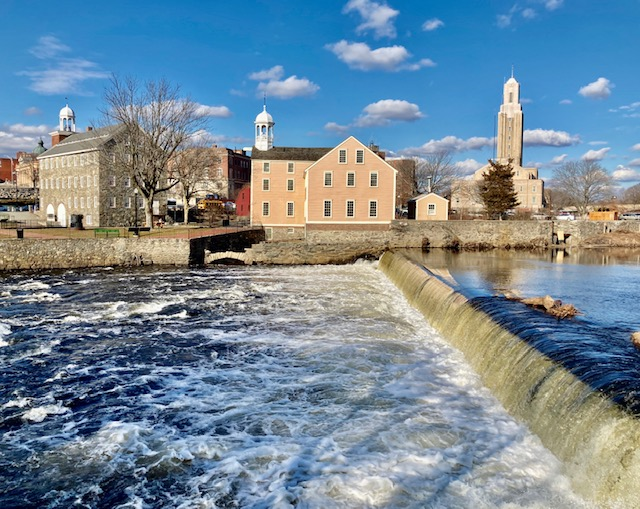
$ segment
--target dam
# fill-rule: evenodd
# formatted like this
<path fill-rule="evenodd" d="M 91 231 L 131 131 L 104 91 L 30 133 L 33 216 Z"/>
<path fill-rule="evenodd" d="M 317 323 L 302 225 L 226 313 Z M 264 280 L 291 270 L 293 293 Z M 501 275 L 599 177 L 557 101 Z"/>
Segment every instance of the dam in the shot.
<path fill-rule="evenodd" d="M 600 363 L 579 358 L 580 350 L 591 349 L 576 338 L 572 349 L 548 345 L 545 337 L 553 319 L 535 321 L 535 311 L 527 315 L 519 308 L 520 316 L 510 322 L 503 319 L 505 301 L 492 296 L 493 305 L 487 304 L 487 299 L 468 298 L 454 289 L 454 283 L 448 282 L 449 273 L 429 270 L 422 261 L 408 254 L 387 252 L 380 259 L 380 268 L 404 294 L 410 304 L 420 311 L 430 323 L 462 353 L 487 386 L 511 414 L 522 420 L 566 466 L 575 489 L 603 507 L 640 507 L 640 498 L 636 488 L 640 479 L 640 423 L 638 419 L 638 398 L 637 354 L 627 347 L 629 359 L 609 352 L 609 357 L 615 357 L 614 365 L 629 364 L 629 370 L 607 371 L 606 362 Z"/>

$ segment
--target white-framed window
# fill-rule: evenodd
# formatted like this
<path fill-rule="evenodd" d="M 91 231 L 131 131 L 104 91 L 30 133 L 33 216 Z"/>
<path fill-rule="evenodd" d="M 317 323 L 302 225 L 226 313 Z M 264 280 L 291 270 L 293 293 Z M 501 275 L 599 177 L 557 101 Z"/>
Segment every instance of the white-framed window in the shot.
<path fill-rule="evenodd" d="M 286 209 L 288 218 L 289 217 L 293 217 L 294 215 L 294 202 L 287 202 L 287 207 Z"/>
<path fill-rule="evenodd" d="M 109 207 L 113 209 L 114 208 L 116 208 L 117 204 L 117 202 L 116 197 L 112 196 L 109 199 Z"/>
<path fill-rule="evenodd" d="M 378 173 L 376 172 L 371 172 L 370 175 L 370 187 L 378 187 Z"/>
<path fill-rule="evenodd" d="M 357 149 L 356 152 L 356 164 L 364 164 L 364 150 L 362 149 Z"/>
<path fill-rule="evenodd" d="M 346 164 L 347 162 L 347 150 L 345 149 L 340 149 L 339 152 L 339 164 Z"/>
<path fill-rule="evenodd" d="M 98 177 L 99 176 L 95 175 L 93 177 L 93 183 L 94 187 L 98 187 Z"/>
<path fill-rule="evenodd" d="M 73 185 L 74 189 L 78 188 L 78 178 L 79 177 L 75 176 L 73 181 Z"/>
<path fill-rule="evenodd" d="M 294 173 L 295 169 L 295 167 L 294 162 L 288 162 L 287 165 L 287 172 L 290 173 Z"/>
<path fill-rule="evenodd" d="M 428 205 L 428 209 L 427 214 L 430 216 L 436 215 L 436 204 L 434 203 L 429 203 Z"/>
<path fill-rule="evenodd" d="M 78 198 L 77 196 L 73 198 L 73 200 L 74 208 L 78 209 Z"/>
<path fill-rule="evenodd" d="M 355 187 L 356 177 L 356 176 L 355 172 L 348 172 L 346 175 L 346 186 L 349 187 Z"/>
<path fill-rule="evenodd" d="M 294 191 L 294 179 L 287 179 L 287 191 Z"/>
<path fill-rule="evenodd" d="M 132 177 L 129 176 L 125 177 L 124 184 L 126 188 L 130 188 L 131 186 L 131 178 Z"/>
<path fill-rule="evenodd" d="M 86 177 L 82 176 L 80 178 L 80 188 L 84 188 L 85 184 L 85 178 Z"/>
<path fill-rule="evenodd" d="M 347 200 L 346 203 L 346 217 L 351 218 L 355 217 L 355 201 L 353 200 Z"/>
<path fill-rule="evenodd" d="M 132 198 L 130 197 L 126 197 L 125 200 L 125 208 L 129 209 L 132 208 Z"/>
<path fill-rule="evenodd" d="M 114 187 L 116 186 L 116 176 L 114 175 L 109 175 L 109 179 L 108 177 L 109 182 L 109 186 Z"/>
<path fill-rule="evenodd" d="M 273 229 L 269 227 L 265 228 L 265 236 L 266 240 L 272 240 L 273 238 Z"/>
<path fill-rule="evenodd" d="M 85 199 L 86 198 L 82 197 L 80 199 L 80 208 L 84 209 L 85 207 Z"/>
<path fill-rule="evenodd" d="M 372 200 L 370 201 L 369 202 L 369 217 L 372 218 L 376 218 L 377 216 L 377 212 L 378 204 L 377 200 Z"/>
<path fill-rule="evenodd" d="M 324 200 L 323 209 L 323 217 L 327 217 L 328 218 L 332 217 L 332 201 L 330 200 Z"/>
<path fill-rule="evenodd" d="M 270 215 L 270 202 L 263 202 L 262 205 L 262 216 L 267 217 Z"/>
<path fill-rule="evenodd" d="M 68 178 L 68 188 L 71 189 L 72 187 L 72 178 L 70 175 Z"/>
<path fill-rule="evenodd" d="M 536 192 L 536 186 L 534 186 L 536 185 L 532 186 L 532 192 L 536 193 L 534 192 Z"/>
<path fill-rule="evenodd" d="M 60 178 L 56 178 L 55 185 L 56 189 L 59 189 L 60 187 Z"/>
<path fill-rule="evenodd" d="M 332 181 L 333 173 L 329 171 L 330 172 L 324 172 L 324 187 L 332 187 Z"/>
<path fill-rule="evenodd" d="M 288 228 L 287 230 L 287 234 L 291 234 L 290 235 L 295 233 L 295 229 L 293 228 Z"/>
<path fill-rule="evenodd" d="M 269 191 L 270 189 L 270 179 L 267 178 L 262 180 L 262 190 L 265 191 Z"/>
<path fill-rule="evenodd" d="M 269 173 L 270 171 L 270 163 L 268 162 L 263 162 L 263 173 Z"/>
<path fill-rule="evenodd" d="M 98 209 L 98 196 L 94 196 L 94 208 Z"/>

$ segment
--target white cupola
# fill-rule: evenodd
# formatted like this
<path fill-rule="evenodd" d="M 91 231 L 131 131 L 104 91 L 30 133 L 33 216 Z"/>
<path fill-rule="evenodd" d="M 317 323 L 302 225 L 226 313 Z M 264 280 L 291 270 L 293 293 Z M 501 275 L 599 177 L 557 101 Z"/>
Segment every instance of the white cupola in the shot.
<path fill-rule="evenodd" d="M 274 133 L 273 128 L 275 124 L 271 115 L 266 111 L 266 100 L 262 112 L 258 114 L 254 122 L 255 128 L 255 144 L 256 149 L 264 151 L 273 148 L 273 143 Z"/>
<path fill-rule="evenodd" d="M 75 114 L 73 110 L 67 105 L 60 110 L 59 117 L 59 130 L 69 132 L 76 132 L 75 119 Z"/>

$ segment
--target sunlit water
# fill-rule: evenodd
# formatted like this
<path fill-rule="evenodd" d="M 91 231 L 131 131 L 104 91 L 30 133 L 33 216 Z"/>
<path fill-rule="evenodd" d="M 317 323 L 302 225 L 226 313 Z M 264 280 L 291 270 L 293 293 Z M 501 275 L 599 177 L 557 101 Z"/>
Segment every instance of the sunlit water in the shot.
<path fill-rule="evenodd" d="M 558 460 L 521 424 L 508 415 L 457 353 L 415 312 L 372 262 L 346 266 L 263 268 L 97 270 L 0 276 L 0 508 L 68 508 L 72 507 L 113 508 L 590 508 L 574 494 Z"/>

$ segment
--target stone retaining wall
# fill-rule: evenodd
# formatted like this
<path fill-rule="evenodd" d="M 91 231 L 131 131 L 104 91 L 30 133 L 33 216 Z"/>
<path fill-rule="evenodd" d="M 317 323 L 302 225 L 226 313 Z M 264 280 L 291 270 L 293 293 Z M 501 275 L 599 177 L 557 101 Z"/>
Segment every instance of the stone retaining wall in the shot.
<path fill-rule="evenodd" d="M 0 271 L 33 269 L 34 270 L 92 267 L 141 265 L 188 265 L 190 257 L 190 242 L 186 239 L 113 238 L 109 239 L 24 239 L 0 240 Z"/>

